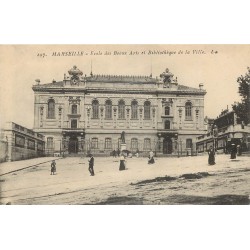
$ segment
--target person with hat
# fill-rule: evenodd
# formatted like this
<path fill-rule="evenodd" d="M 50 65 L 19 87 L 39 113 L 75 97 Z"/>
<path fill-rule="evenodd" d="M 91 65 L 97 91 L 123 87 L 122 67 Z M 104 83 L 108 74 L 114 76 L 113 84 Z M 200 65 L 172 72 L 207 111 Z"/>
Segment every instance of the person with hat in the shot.
<path fill-rule="evenodd" d="M 88 161 L 89 161 L 89 166 L 88 170 L 89 170 L 91 176 L 94 176 L 94 158 L 92 154 L 89 154 L 89 158 L 90 157 Z"/>

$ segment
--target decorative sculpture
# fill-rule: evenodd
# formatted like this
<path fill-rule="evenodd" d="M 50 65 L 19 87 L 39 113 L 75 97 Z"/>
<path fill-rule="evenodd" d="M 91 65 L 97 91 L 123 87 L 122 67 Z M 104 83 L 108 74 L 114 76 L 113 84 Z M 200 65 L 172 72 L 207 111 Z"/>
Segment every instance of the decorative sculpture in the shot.
<path fill-rule="evenodd" d="M 125 143 L 125 134 L 124 130 L 121 134 L 121 142 L 124 143 Z"/>

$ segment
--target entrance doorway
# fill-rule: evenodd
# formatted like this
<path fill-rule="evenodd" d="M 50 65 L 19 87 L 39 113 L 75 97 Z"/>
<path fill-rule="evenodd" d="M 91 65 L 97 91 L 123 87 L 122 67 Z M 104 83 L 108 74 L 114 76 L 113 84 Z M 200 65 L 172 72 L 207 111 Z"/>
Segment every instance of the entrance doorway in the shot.
<path fill-rule="evenodd" d="M 76 137 L 70 137 L 69 142 L 68 150 L 69 154 L 77 154 L 78 152 L 78 138 Z"/>
<path fill-rule="evenodd" d="M 171 138 L 164 138 L 163 143 L 163 154 L 172 154 L 172 142 Z"/>

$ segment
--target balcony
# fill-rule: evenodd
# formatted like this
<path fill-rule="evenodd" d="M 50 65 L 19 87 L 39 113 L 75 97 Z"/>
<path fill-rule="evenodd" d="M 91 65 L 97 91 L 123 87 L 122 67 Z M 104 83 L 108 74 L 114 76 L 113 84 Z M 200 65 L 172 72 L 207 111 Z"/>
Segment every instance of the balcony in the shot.
<path fill-rule="evenodd" d="M 81 117 L 81 114 L 76 114 L 78 113 L 74 114 L 70 113 L 72 114 L 68 114 L 68 117 L 71 118 L 77 118 Z"/>
<path fill-rule="evenodd" d="M 157 132 L 163 134 L 178 134 L 178 130 L 176 129 L 158 129 Z"/>

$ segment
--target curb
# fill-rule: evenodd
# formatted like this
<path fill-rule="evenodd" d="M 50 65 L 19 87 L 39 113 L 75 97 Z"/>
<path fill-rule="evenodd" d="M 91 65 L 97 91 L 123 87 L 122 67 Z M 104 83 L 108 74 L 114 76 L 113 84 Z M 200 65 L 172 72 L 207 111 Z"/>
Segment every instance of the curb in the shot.
<path fill-rule="evenodd" d="M 51 160 L 47 161 L 36 164 L 26 167 L 15 170 L 2 174 L 0 174 L 0 176 L 3 176 L 11 173 L 20 171 L 26 169 L 36 166 L 49 162 L 51 162 Z M 56 160 L 63 159 L 63 157 L 59 157 L 61 158 L 53 159 Z"/>

